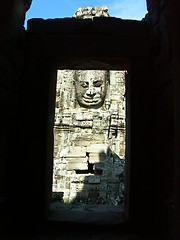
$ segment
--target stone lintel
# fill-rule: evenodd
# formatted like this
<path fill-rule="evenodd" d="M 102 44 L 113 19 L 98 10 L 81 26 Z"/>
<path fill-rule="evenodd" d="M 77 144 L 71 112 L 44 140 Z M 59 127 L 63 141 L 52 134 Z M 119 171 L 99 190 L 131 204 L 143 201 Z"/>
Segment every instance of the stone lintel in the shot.
<path fill-rule="evenodd" d="M 111 17 L 95 17 L 92 19 L 87 19 L 65 18 L 49 19 L 45 20 L 41 18 L 36 18 L 28 20 L 27 25 L 27 31 L 34 34 L 70 34 L 74 35 L 95 34 L 116 36 L 127 37 L 139 37 L 148 38 L 148 28 L 147 23 L 143 21 L 133 20 L 123 20 L 119 18 Z"/>

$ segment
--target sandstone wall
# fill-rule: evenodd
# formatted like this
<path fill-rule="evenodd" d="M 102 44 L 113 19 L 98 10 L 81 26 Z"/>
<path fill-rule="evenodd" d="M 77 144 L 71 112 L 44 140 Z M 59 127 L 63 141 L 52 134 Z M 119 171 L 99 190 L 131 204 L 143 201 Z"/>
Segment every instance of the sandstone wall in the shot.
<path fill-rule="evenodd" d="M 1 30 L 0 37 L 0 107 L 1 111 L 0 130 L 0 199 L 2 203 L 7 201 L 9 196 L 9 192 L 8 188 L 12 181 L 16 182 L 17 187 L 20 180 L 14 177 L 18 175 L 18 170 L 15 174 L 14 168 L 21 165 L 20 163 L 14 161 L 15 156 L 19 155 L 19 149 L 20 147 L 17 142 L 17 136 L 20 124 L 19 117 L 21 115 L 20 111 L 22 110 L 20 101 L 21 97 L 21 86 L 23 77 L 24 61 L 25 30 L 23 26 L 26 12 L 29 8 L 31 4 L 31 0 L 21 0 L 17 1 L 13 0 L 9 0 L 5 1 L 0 1 L 0 32 Z M 18 187 L 16 193 L 20 190 Z"/>
<path fill-rule="evenodd" d="M 172 2 L 163 0 L 157 1 L 148 0 L 147 5 L 148 13 L 145 20 L 148 22 L 150 31 L 150 37 L 152 44 L 152 62 L 153 66 L 152 73 L 153 95 L 152 97 L 154 113 L 153 130 L 154 145 L 152 149 L 152 153 L 154 157 L 154 161 L 157 162 L 156 169 L 158 180 L 156 184 L 158 211 L 159 217 L 165 219 L 160 224 L 163 229 L 173 229 L 169 226 L 172 222 L 172 212 L 174 199 L 174 126 L 174 70 L 172 58 L 172 24 L 171 20 L 172 18 L 171 12 Z"/>
<path fill-rule="evenodd" d="M 57 76 L 56 99 L 55 117 L 54 138 L 54 169 L 53 192 L 57 192 L 63 196 L 61 200 L 65 203 L 81 202 L 82 203 L 96 204 L 119 205 L 123 206 L 124 202 L 124 176 L 125 154 L 126 118 L 125 113 L 126 109 L 125 92 L 125 77 L 126 71 L 110 71 L 110 79 L 104 103 L 101 107 L 97 109 L 89 108 L 89 109 L 81 107 L 78 103 L 76 97 L 74 83 L 74 70 L 59 70 Z M 57 194 L 52 195 L 57 197 Z"/>
<path fill-rule="evenodd" d="M 53 129 L 55 87 L 57 69 L 67 69 L 98 70 L 107 69 L 116 70 L 128 70 L 127 81 L 128 89 L 127 94 L 128 102 L 128 140 L 130 144 L 128 144 L 129 161 L 130 165 L 128 166 L 129 182 L 127 185 L 132 186 L 125 192 L 129 198 L 126 205 L 130 210 L 128 217 L 130 216 L 132 222 L 137 222 L 137 217 L 150 222 L 153 205 L 152 200 L 150 197 L 154 184 L 149 180 L 154 168 L 154 164 L 151 160 L 151 97 L 151 86 L 146 84 L 150 78 L 150 73 L 147 74 L 149 67 L 149 38 L 147 24 L 143 21 L 121 20 L 123 19 L 104 17 L 95 17 L 93 20 L 89 19 L 50 19 L 46 20 L 40 19 L 33 19 L 28 21 L 27 40 L 27 61 L 26 68 L 27 78 L 24 84 L 24 97 L 29 101 L 24 101 L 25 110 L 24 119 L 24 126 L 31 126 L 26 143 L 22 141 L 24 152 L 33 144 L 33 148 L 28 153 L 26 160 L 28 168 L 25 178 L 32 193 L 27 200 L 33 202 L 37 212 L 39 213 L 43 206 L 45 196 L 47 205 L 49 208 L 48 202 L 51 198 L 52 184 L 51 184 L 53 168 L 52 163 L 53 154 L 51 152 Z M 38 196 L 39 203 L 35 200 L 34 196 Z M 147 215 L 147 205 L 150 206 Z M 27 135 L 23 131 L 22 136 Z M 44 170 L 44 169 L 46 169 L 46 176 Z"/>

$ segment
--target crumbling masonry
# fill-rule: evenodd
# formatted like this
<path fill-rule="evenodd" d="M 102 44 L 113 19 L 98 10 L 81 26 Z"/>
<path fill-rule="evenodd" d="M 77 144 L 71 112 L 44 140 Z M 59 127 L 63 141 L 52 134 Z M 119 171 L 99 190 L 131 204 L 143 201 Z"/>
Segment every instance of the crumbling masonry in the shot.
<path fill-rule="evenodd" d="M 121 205 L 123 210 L 124 198 L 124 176 L 125 154 L 125 77 L 126 71 L 120 71 L 82 70 L 58 70 L 57 74 L 56 97 L 54 136 L 54 159 L 53 182 L 53 198 L 58 199 L 63 203 L 74 204 L 81 203 L 88 204 Z M 93 18 L 93 16 L 101 16 L 105 17 L 109 16 L 107 7 L 87 7 L 78 9 L 74 16 L 77 18 Z"/>
<path fill-rule="evenodd" d="M 54 138 L 54 163 L 53 196 L 60 199 L 65 203 L 87 203 L 92 204 L 123 205 L 124 201 L 124 175 L 125 153 L 125 71 L 110 71 L 108 85 L 106 91 L 106 96 L 102 106 L 96 109 L 88 101 L 89 107 L 81 107 L 77 101 L 75 83 L 73 70 L 59 70 L 57 78 L 56 99 Z M 99 79 L 102 73 L 102 70 L 88 71 L 83 72 L 90 72 L 94 79 Z M 86 79 L 89 76 L 85 74 Z"/>

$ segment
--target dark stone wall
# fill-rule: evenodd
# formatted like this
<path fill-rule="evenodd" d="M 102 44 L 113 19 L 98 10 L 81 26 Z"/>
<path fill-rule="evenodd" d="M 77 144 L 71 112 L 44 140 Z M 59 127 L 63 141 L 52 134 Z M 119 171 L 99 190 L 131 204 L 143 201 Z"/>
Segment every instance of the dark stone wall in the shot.
<path fill-rule="evenodd" d="M 152 197 L 156 180 L 154 176 L 154 163 L 151 156 L 152 136 L 152 118 L 153 120 L 151 93 L 152 95 L 151 74 L 151 63 L 149 34 L 147 22 L 139 21 L 124 20 L 113 18 L 94 18 L 93 20 L 65 19 L 48 20 L 38 19 L 29 20 L 26 35 L 26 79 L 24 87 L 30 96 L 33 92 L 37 92 L 33 96 L 33 101 L 28 98 L 28 103 L 32 111 L 30 115 L 34 116 L 38 116 L 38 119 L 42 119 L 40 128 L 42 132 L 38 134 L 38 142 L 42 144 L 45 140 L 41 138 L 47 130 L 46 120 L 48 101 L 48 87 L 54 88 L 54 79 L 50 78 L 51 72 L 55 73 L 58 68 L 62 69 L 66 68 L 75 69 L 101 69 L 128 70 L 129 74 L 128 81 L 128 120 L 129 135 L 128 152 L 130 153 L 128 161 L 129 163 L 128 167 L 129 187 L 128 191 L 129 201 L 129 223 L 140 231 L 139 225 L 145 230 L 154 228 L 154 219 L 156 205 L 155 198 Z M 46 192 L 43 180 L 42 170 L 47 169 L 52 175 L 52 169 L 50 165 L 52 158 L 45 162 L 44 150 L 39 148 L 38 155 L 34 154 L 35 147 L 32 141 L 31 159 L 35 162 L 41 162 L 41 171 L 38 176 L 39 168 L 33 169 L 33 163 L 31 172 L 36 172 L 32 183 L 36 185 L 33 190 L 39 187 L 38 199 L 44 200 L 44 196 L 42 190 Z M 31 123 L 31 134 L 36 130 L 32 125 L 37 123 L 37 119 L 30 121 L 27 115 L 28 127 Z M 38 202 L 36 202 L 34 207 L 40 215 Z M 31 87 L 36 87 L 30 91 L 29 83 L 31 83 Z M 55 90 L 53 97 L 55 102 Z M 41 94 L 43 97 L 41 101 Z"/>
<path fill-rule="evenodd" d="M 178 100 L 179 92 L 179 73 L 178 71 L 179 67 L 178 46 L 177 42 L 179 38 L 179 28 L 178 24 L 179 20 L 178 16 L 179 12 L 179 5 L 177 1 L 169 1 L 161 0 L 157 1 L 147 0 L 147 5 L 148 13 L 146 16 L 146 21 L 148 22 L 150 31 L 150 37 L 152 44 L 152 58 L 153 64 L 152 73 L 153 95 L 152 93 L 153 111 L 153 137 L 152 154 L 157 176 L 156 188 L 157 204 L 158 213 L 157 217 L 164 239 L 172 239 L 179 228 L 179 221 L 176 222 L 176 226 L 175 228 L 174 218 L 179 219 L 178 205 L 179 197 L 179 179 L 179 139 L 179 123 L 177 120 L 179 106 Z M 174 239 L 179 239 L 178 237 Z"/>
<path fill-rule="evenodd" d="M 180 6 L 180 2 L 175 0 L 173 0 L 171 10 L 172 8 L 171 19 L 171 27 L 172 41 L 171 45 L 172 53 L 172 60 L 173 72 L 175 95 L 174 103 L 175 109 L 175 172 L 174 176 L 175 182 L 174 180 L 175 188 L 175 197 L 174 212 L 173 231 L 173 235 L 174 239 L 180 239 L 180 187 L 179 189 L 180 183 L 180 160 L 179 162 L 180 156 L 180 104 L 180 98 L 179 100 L 180 94 L 180 47 L 179 43 L 180 39 L 180 16 L 179 12 Z"/>
<path fill-rule="evenodd" d="M 0 220 L 4 223 L 12 218 L 14 219 L 10 213 L 12 209 L 15 209 L 16 203 L 16 196 L 21 194 L 21 189 L 23 180 L 19 181 L 16 179 L 20 178 L 20 167 L 18 159 L 20 154 L 20 146 L 18 143 L 18 126 L 21 122 L 20 103 L 20 88 L 22 81 L 24 62 L 24 52 L 25 30 L 23 26 L 24 23 L 25 13 L 30 6 L 31 1 L 16 1 L 9 0 L 0 2 L 0 27 L 1 31 L 0 38 L 0 107 L 1 111 L 0 124 L 0 204 Z M 14 204 L 11 203 L 13 198 Z"/>

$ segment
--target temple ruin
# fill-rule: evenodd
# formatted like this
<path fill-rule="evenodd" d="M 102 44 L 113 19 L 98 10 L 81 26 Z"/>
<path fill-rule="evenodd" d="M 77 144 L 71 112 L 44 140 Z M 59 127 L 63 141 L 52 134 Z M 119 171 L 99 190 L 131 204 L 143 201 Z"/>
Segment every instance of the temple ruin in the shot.
<path fill-rule="evenodd" d="M 125 79 L 126 71 L 119 71 L 83 70 L 79 71 L 67 70 L 59 70 L 57 77 L 56 100 L 54 135 L 54 163 L 53 186 L 53 197 L 62 196 L 62 202 L 67 203 L 83 203 L 96 204 L 119 205 L 123 206 L 124 202 L 124 176 L 125 154 L 125 135 L 126 129 L 125 108 Z M 81 106 L 84 96 L 82 89 L 86 90 L 86 98 L 83 106 Z M 79 75 L 80 79 L 75 80 L 75 74 Z M 98 95 L 98 88 L 103 95 Z M 87 81 L 93 81 L 93 86 Z M 77 86 L 77 81 L 82 87 Z M 95 103 L 92 102 L 95 98 Z"/>
<path fill-rule="evenodd" d="M 114 207 L 118 206 L 120 211 L 124 211 L 125 177 L 126 121 L 125 80 L 127 71 L 105 70 L 66 70 L 57 70 L 56 97 L 55 112 L 54 135 L 54 153 L 52 199 L 52 207 L 54 203 L 59 205 L 67 204 L 75 209 L 78 205 L 87 207 L 89 206 L 109 206 Z M 107 7 L 86 7 L 78 9 L 74 16 L 81 19 L 93 18 L 94 16 L 105 17 L 109 16 Z"/>
<path fill-rule="evenodd" d="M 81 15 L 82 9 L 78 10 L 72 18 L 64 18 L 48 19 L 36 18 L 28 20 L 27 31 L 24 27 L 26 12 L 31 6 L 32 0 L 1 0 L 0 5 L 0 21 L 1 27 L 0 44 L 1 48 L 0 57 L 0 100 L 1 108 L 0 141 L 0 220 L 1 224 L 0 239 L 142 239 L 180 240 L 180 234 L 180 113 L 180 43 L 180 13 L 179 1 L 147 0 L 147 13 L 142 20 L 135 20 L 110 17 L 106 8 L 100 9 L 91 7 L 86 8 L 85 20 Z M 96 210 L 115 209 L 113 216 L 110 218 L 99 216 Z M 121 95 L 121 80 L 125 82 L 125 96 Z M 100 79 L 95 79 L 96 70 L 103 71 Z M 116 174 L 121 177 L 125 174 L 126 184 L 122 184 L 124 180 L 116 178 Z M 125 188 L 124 199 L 121 195 L 121 186 Z M 113 88 L 112 82 L 117 80 L 117 89 Z M 40 7 L 44 8 L 45 4 L 35 0 Z M 67 208 L 72 221 L 66 218 Z M 125 156 L 125 171 L 121 171 Z M 56 212 L 57 219 L 50 218 Z M 123 123 L 126 128 L 123 136 Z M 127 112 L 123 119 L 122 112 Z M 59 6 L 63 10 L 63 3 Z M 135 6 L 134 11 L 138 10 Z"/>

